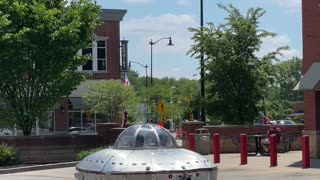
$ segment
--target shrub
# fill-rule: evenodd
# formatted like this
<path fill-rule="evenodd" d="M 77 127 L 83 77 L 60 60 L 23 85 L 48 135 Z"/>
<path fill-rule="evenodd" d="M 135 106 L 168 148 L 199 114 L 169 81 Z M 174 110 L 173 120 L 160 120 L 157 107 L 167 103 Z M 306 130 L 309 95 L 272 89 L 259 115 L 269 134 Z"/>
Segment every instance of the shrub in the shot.
<path fill-rule="evenodd" d="M 300 124 L 300 123 L 304 123 L 304 115 L 301 115 L 294 117 L 292 120 L 297 123 Z"/>
<path fill-rule="evenodd" d="M 20 161 L 17 154 L 16 150 L 14 146 L 10 146 L 4 143 L 3 142 L 0 146 L 0 166 L 2 166 L 15 165 L 20 163 Z"/>
<path fill-rule="evenodd" d="M 105 147 L 100 147 L 98 148 L 92 149 L 84 151 L 79 152 L 76 157 L 76 160 L 80 161 L 81 160 L 90 155 L 96 152 L 107 148 Z"/>

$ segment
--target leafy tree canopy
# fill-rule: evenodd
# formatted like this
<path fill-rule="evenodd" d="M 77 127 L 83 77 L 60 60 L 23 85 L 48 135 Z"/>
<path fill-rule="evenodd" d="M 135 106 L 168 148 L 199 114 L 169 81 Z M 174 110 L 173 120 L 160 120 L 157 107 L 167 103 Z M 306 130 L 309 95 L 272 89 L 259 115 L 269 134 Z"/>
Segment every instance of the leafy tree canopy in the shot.
<path fill-rule="evenodd" d="M 205 27 L 197 29 L 190 27 L 190 31 L 194 33 L 193 39 L 194 44 L 189 52 L 191 56 L 199 57 L 202 51 L 206 58 L 205 68 L 206 74 L 207 94 L 206 101 L 208 114 L 219 119 L 226 124 L 243 124 L 252 123 L 261 110 L 261 104 L 267 93 L 266 89 L 273 80 L 273 69 L 272 60 L 277 60 L 276 55 L 280 55 L 282 50 L 289 48 L 287 47 L 280 47 L 275 51 L 269 53 L 261 58 L 256 55 L 259 51 L 262 43 L 263 38 L 277 36 L 275 34 L 259 28 L 259 20 L 266 12 L 261 8 L 250 8 L 245 15 L 242 15 L 238 9 L 231 5 L 227 6 L 218 3 L 219 7 L 229 13 L 229 16 L 225 18 L 226 22 L 217 27 L 212 23 L 208 23 L 209 27 Z"/>
<path fill-rule="evenodd" d="M 67 96 L 84 78 L 85 76 L 76 72 L 77 67 L 84 64 L 87 59 L 76 55 L 79 50 L 87 47 L 87 42 L 91 40 L 94 29 L 100 24 L 99 16 L 100 8 L 94 4 L 92 0 L 84 0 L 72 1 L 68 6 L 66 0 L 0 0 L 0 7 L 0 100 L 5 103 L 10 111 L 14 114 L 12 118 L 23 131 L 24 135 L 29 135 L 38 115 L 54 106 L 63 96 Z"/>
<path fill-rule="evenodd" d="M 166 119 L 173 119 L 177 125 L 183 119 L 190 119 L 189 107 L 192 106 L 195 119 L 198 119 L 198 110 L 200 94 L 200 83 L 196 80 L 192 80 L 184 78 L 177 79 L 173 78 L 165 77 L 160 79 L 158 78 L 154 78 L 153 81 L 154 82 L 152 86 L 150 84 L 150 79 L 148 79 L 148 88 L 145 87 L 145 77 L 137 77 L 140 75 L 138 73 L 133 71 L 129 71 L 128 74 L 129 79 L 132 86 L 136 91 L 139 97 L 139 102 L 143 103 L 148 105 L 148 118 L 149 122 L 155 122 L 159 121 L 160 115 L 157 108 L 161 99 L 167 107 L 167 111 L 165 115 Z M 193 101 L 191 104 L 188 100 L 191 95 L 193 97 Z M 136 120 L 139 120 L 136 115 Z"/>
<path fill-rule="evenodd" d="M 83 96 L 85 103 L 92 107 L 92 111 L 95 113 L 107 115 L 110 118 L 119 120 L 122 116 L 124 111 L 130 111 L 129 115 L 137 110 L 138 98 L 137 100 L 136 94 L 134 90 L 131 86 L 126 87 L 120 80 L 110 80 L 106 81 L 96 82 L 89 86 L 89 92 Z"/>
<path fill-rule="evenodd" d="M 293 91 L 293 89 L 300 80 L 303 74 L 302 69 L 302 60 L 298 58 L 294 58 L 289 60 L 278 63 L 274 65 L 274 77 L 274 81 L 268 89 L 268 95 L 266 99 L 266 111 L 275 119 L 283 119 L 288 114 L 292 113 L 293 111 L 292 107 L 294 102 L 299 101 L 303 101 L 303 92 L 299 91 Z"/>

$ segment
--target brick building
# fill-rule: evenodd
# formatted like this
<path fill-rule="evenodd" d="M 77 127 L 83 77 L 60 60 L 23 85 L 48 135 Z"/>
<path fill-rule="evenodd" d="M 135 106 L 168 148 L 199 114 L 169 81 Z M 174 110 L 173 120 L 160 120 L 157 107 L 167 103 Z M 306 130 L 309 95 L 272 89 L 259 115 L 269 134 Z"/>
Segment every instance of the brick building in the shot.
<path fill-rule="evenodd" d="M 93 82 L 98 81 L 102 81 L 110 79 L 120 79 L 122 70 L 126 70 L 128 62 L 126 57 L 127 41 L 120 41 L 120 21 L 122 21 L 125 14 L 126 14 L 126 10 L 103 9 L 100 15 L 103 22 L 103 24 L 96 29 L 93 35 L 93 39 L 90 47 L 79 51 L 79 54 L 85 55 L 86 54 L 92 54 L 92 60 L 90 60 L 84 65 L 78 68 L 79 73 L 91 73 L 92 75 L 84 82 L 79 85 L 76 90 L 71 93 L 64 101 L 64 102 L 49 113 L 50 120 L 47 124 L 51 124 L 51 133 L 56 134 L 68 134 L 71 127 L 78 133 L 82 131 L 86 133 L 96 133 L 96 128 L 95 124 L 101 122 L 106 122 L 107 120 L 105 116 L 104 116 L 88 112 L 89 108 L 85 106 L 81 98 L 84 93 L 88 92 L 88 86 Z M 122 56 L 120 56 L 120 52 L 122 52 Z"/>
<path fill-rule="evenodd" d="M 311 158 L 320 158 L 320 80 L 320 24 L 320 0 L 302 0 L 302 15 L 303 37 L 303 68 L 304 76 L 294 89 L 299 90 L 304 90 L 304 134 L 309 135 L 310 139 L 310 153 Z"/>

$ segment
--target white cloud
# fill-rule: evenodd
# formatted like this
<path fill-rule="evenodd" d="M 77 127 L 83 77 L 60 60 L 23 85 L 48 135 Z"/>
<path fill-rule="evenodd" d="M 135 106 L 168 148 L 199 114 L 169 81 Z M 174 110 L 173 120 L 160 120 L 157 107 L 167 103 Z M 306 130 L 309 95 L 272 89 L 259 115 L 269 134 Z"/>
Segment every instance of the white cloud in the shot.
<path fill-rule="evenodd" d="M 129 59 L 136 60 L 138 59 L 141 63 L 150 65 L 150 46 L 149 42 L 151 39 L 155 42 L 161 38 L 171 36 L 172 38 L 173 47 L 165 46 L 169 41 L 165 39 L 158 42 L 153 48 L 153 77 L 172 77 L 177 78 L 184 77 L 192 79 L 196 78 L 192 75 L 197 73 L 197 61 L 192 59 L 189 55 L 185 55 L 189 49 L 192 43 L 191 39 L 192 35 L 187 28 L 193 27 L 197 27 L 198 23 L 193 16 L 185 14 L 180 15 L 168 14 L 164 14 L 159 16 L 146 16 L 140 19 L 128 19 L 121 24 L 121 34 L 129 39 Z M 145 74 L 141 69 L 141 75 Z"/>
<path fill-rule="evenodd" d="M 279 35 L 275 37 L 274 38 L 270 37 L 264 39 L 261 47 L 261 51 L 257 53 L 257 56 L 261 57 L 261 56 L 265 55 L 269 52 L 274 51 L 278 48 L 282 46 L 289 46 L 290 48 L 290 42 L 291 44 L 289 37 L 285 35 Z M 290 49 L 288 50 L 282 51 L 283 56 L 279 57 L 280 60 L 287 60 L 292 58 L 293 57 L 302 57 L 300 52 L 296 49 Z"/>
<path fill-rule="evenodd" d="M 130 3 L 149 3 L 153 1 L 151 0 L 125 0 L 125 2 Z"/>
<path fill-rule="evenodd" d="M 122 24 L 122 34 L 138 38 L 142 47 L 151 40 L 155 41 L 163 37 L 167 37 L 172 36 L 172 41 L 175 46 L 174 48 L 170 48 L 169 52 L 180 53 L 185 53 L 189 50 L 191 43 L 192 43 L 190 39 L 192 35 L 188 30 L 189 27 L 196 27 L 197 25 L 195 18 L 189 15 L 180 15 L 166 14 L 158 16 L 147 16 L 141 19 L 134 19 L 128 20 Z M 159 46 L 155 53 L 163 51 L 164 46 Z"/>
<path fill-rule="evenodd" d="M 296 49 L 292 49 L 288 50 L 282 52 L 284 53 L 282 53 L 284 57 L 283 58 L 279 58 L 285 60 L 286 60 L 294 58 L 292 57 L 297 57 L 301 58 L 302 57 L 300 52 Z"/>
<path fill-rule="evenodd" d="M 289 9 L 294 8 L 300 8 L 301 6 L 301 0 L 271 0 L 274 1 L 276 3 L 280 6 L 286 8 L 291 8 Z"/>
<path fill-rule="evenodd" d="M 187 0 L 177 0 L 176 2 L 178 6 L 189 6 L 190 4 L 191 3 Z"/>
<path fill-rule="evenodd" d="M 275 4 L 281 8 L 283 8 L 284 9 L 286 13 L 291 14 L 296 14 L 296 13 L 301 11 L 301 1 L 303 0 L 269 0 L 274 4 Z"/>

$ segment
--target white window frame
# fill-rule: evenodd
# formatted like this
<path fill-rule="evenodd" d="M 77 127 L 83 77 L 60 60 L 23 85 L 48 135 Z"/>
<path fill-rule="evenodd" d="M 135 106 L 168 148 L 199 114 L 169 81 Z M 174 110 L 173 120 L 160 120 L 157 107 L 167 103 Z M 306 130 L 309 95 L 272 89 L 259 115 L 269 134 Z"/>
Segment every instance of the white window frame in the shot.
<path fill-rule="evenodd" d="M 99 37 L 94 34 L 92 42 L 92 70 L 83 70 L 83 68 L 84 67 L 80 66 L 76 69 L 81 72 L 106 72 L 108 68 L 107 64 L 108 60 L 108 50 L 107 52 L 108 37 Z M 98 70 L 98 52 L 97 41 L 105 41 L 105 57 L 106 69 L 104 70 Z M 79 50 L 78 53 L 78 55 L 82 55 L 82 50 Z"/>

